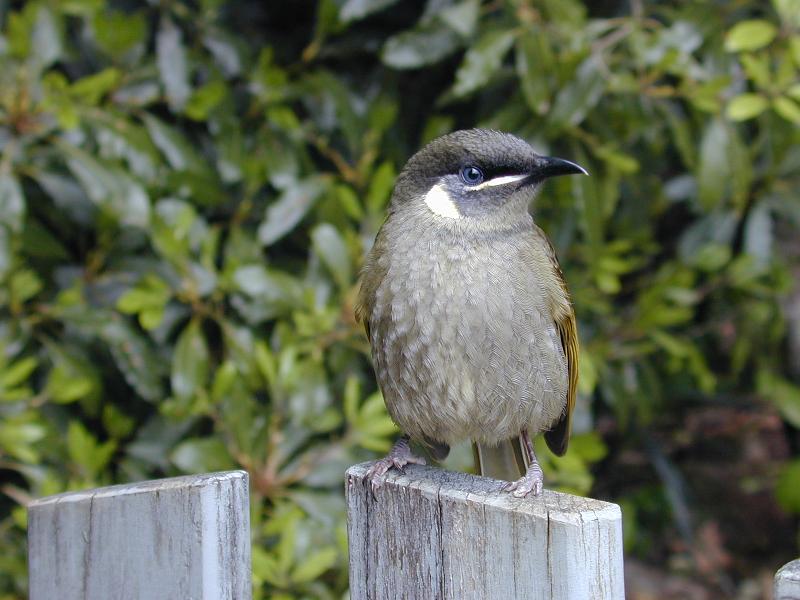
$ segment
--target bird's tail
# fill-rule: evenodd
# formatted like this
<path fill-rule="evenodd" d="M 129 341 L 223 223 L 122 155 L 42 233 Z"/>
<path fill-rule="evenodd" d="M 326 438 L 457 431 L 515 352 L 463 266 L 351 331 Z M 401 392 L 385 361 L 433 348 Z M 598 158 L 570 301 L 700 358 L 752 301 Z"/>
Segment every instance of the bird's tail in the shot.
<path fill-rule="evenodd" d="M 474 443 L 473 446 L 476 468 L 479 474 L 484 476 L 507 481 L 514 481 L 525 474 L 527 465 L 520 436 L 504 441 L 494 447 L 481 443 Z"/>

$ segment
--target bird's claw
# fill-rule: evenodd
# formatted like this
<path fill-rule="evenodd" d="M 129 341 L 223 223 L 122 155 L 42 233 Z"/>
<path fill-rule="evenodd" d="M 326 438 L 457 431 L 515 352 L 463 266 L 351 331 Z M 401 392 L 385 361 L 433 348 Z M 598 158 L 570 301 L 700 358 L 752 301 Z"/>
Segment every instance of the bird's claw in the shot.
<path fill-rule="evenodd" d="M 507 483 L 502 487 L 503 491 L 511 492 L 514 497 L 521 498 L 531 495 L 535 497 L 541 495 L 543 490 L 543 476 L 541 471 L 528 472 L 528 473 L 516 481 Z"/>
<path fill-rule="evenodd" d="M 404 474 L 406 465 L 411 464 L 426 465 L 425 459 L 417 456 L 412 453 L 407 439 L 401 438 L 392 449 L 387 456 L 375 462 L 367 471 L 366 478 L 370 481 L 372 493 L 374 498 L 376 491 L 384 484 L 384 476 L 392 467 Z"/>

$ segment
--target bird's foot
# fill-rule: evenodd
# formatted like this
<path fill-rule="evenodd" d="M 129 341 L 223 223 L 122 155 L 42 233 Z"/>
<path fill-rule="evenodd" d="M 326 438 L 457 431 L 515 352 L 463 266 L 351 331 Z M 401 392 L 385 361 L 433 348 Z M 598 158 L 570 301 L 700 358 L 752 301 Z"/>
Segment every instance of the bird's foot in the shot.
<path fill-rule="evenodd" d="M 543 488 L 543 473 L 534 452 L 533 446 L 528 436 L 527 430 L 523 430 L 522 437 L 529 465 L 524 476 L 517 480 L 506 484 L 502 490 L 511 492 L 514 497 L 522 498 L 531 495 L 535 497 L 541 495 Z"/>
<path fill-rule="evenodd" d="M 385 473 L 393 467 L 402 472 L 407 464 L 415 464 L 426 465 L 426 460 L 413 454 L 410 447 L 408 436 L 402 436 L 394 445 L 387 456 L 375 462 L 367 472 L 366 477 L 370 481 L 373 494 L 382 486 Z"/>
<path fill-rule="evenodd" d="M 516 481 L 507 483 L 503 488 L 504 491 L 511 492 L 514 497 L 522 498 L 531 495 L 535 497 L 541 495 L 543 488 L 543 475 L 540 469 L 537 474 L 528 472 L 522 477 Z"/>

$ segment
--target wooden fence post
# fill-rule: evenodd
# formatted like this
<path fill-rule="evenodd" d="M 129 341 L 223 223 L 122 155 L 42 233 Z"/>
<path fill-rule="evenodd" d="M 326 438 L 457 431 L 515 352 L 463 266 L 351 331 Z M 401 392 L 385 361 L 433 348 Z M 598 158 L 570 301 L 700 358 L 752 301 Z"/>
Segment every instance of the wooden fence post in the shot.
<path fill-rule="evenodd" d="M 370 463 L 356 465 L 347 470 L 346 493 L 347 498 L 351 600 L 428 599 L 624 600 L 621 510 L 615 504 L 548 491 L 538 498 L 519 500 L 500 490 L 502 482 L 472 475 L 447 472 L 429 467 L 409 466 L 404 474 L 390 472 L 374 498 L 365 475 Z"/>
<path fill-rule="evenodd" d="M 774 583 L 774 600 L 800 600 L 800 558 L 786 564 L 776 573 Z"/>
<path fill-rule="evenodd" d="M 28 533 L 30 600 L 170 600 L 181 599 L 208 600 L 245 600 L 251 598 L 251 576 L 248 477 L 242 470 L 150 481 L 57 495 L 32 502 L 28 508 Z"/>

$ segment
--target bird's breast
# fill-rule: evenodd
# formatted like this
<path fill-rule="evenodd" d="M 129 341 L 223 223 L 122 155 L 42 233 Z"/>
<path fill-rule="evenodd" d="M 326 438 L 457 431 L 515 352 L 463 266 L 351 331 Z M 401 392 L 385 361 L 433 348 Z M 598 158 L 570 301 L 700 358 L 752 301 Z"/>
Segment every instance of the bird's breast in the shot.
<path fill-rule="evenodd" d="M 434 226 L 418 228 L 414 235 L 387 235 L 386 248 L 376 260 L 375 268 L 384 274 L 376 290 L 369 319 L 376 370 L 390 413 L 406 433 L 452 444 L 467 439 L 492 443 L 518 434 L 521 429 L 543 430 L 559 417 L 566 402 L 566 364 L 547 298 L 548 283 L 529 255 L 529 239 L 505 235 L 474 238 L 462 235 L 446 235 Z"/>

